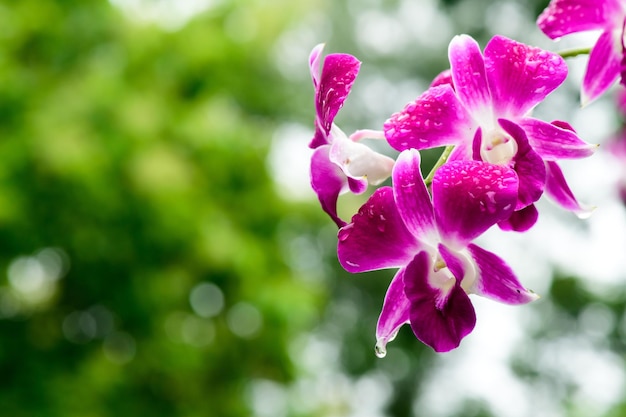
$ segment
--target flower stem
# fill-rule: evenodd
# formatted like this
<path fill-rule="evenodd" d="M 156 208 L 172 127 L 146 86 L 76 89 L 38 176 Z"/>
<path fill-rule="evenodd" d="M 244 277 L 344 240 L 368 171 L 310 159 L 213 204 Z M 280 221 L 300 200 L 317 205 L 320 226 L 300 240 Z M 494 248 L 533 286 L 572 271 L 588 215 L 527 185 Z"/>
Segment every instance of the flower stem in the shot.
<path fill-rule="evenodd" d="M 436 170 L 446 162 L 451 153 L 455 146 L 450 145 L 445 148 L 437 161 L 424 181 L 426 186 L 429 187 L 433 180 Z"/>
<path fill-rule="evenodd" d="M 565 50 L 558 53 L 562 58 L 568 58 L 590 53 L 591 48 L 587 47 L 588 48 L 577 48 Z"/>

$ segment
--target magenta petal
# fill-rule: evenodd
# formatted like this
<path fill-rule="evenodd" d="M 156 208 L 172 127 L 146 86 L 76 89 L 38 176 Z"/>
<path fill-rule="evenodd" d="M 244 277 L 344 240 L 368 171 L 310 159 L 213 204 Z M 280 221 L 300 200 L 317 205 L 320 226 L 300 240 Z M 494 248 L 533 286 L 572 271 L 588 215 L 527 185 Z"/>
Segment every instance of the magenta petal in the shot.
<path fill-rule="evenodd" d="M 454 90 L 454 86 L 452 78 L 452 74 L 450 69 L 447 69 L 438 74 L 433 80 L 430 85 L 430 87 L 433 87 L 446 84 L 451 85 Z"/>
<path fill-rule="evenodd" d="M 455 146 L 450 155 L 448 159 L 448 162 L 459 160 L 467 160 L 472 159 L 472 144 L 468 142 L 462 142 Z"/>
<path fill-rule="evenodd" d="M 459 101 L 450 85 L 444 84 L 428 89 L 413 102 L 407 104 L 403 110 L 392 115 L 384 124 L 384 130 L 386 139 L 393 148 L 400 151 L 411 148 L 422 149 L 455 144 L 463 141 L 466 133 L 473 128 L 473 123 Z"/>
<path fill-rule="evenodd" d="M 608 31 L 604 31 L 600 36 L 590 53 L 589 59 L 586 71 L 583 79 L 581 95 L 581 102 L 584 106 L 597 98 L 616 82 L 620 74 L 622 58 L 624 54 L 619 36 L 622 32 Z"/>
<path fill-rule="evenodd" d="M 518 124 L 523 128 L 534 151 L 538 153 L 544 160 L 571 159 L 576 159 L 586 157 L 592 155 L 597 148 L 597 145 L 590 144 L 580 139 L 576 133 L 569 129 L 565 128 L 533 118 L 528 117 L 518 120 Z"/>
<path fill-rule="evenodd" d="M 569 187 L 561 170 L 557 163 L 553 161 L 546 161 L 546 166 L 547 178 L 545 190 L 548 196 L 560 206 L 577 214 L 578 216 L 585 217 L 589 215 L 593 209 L 580 204 Z"/>
<path fill-rule="evenodd" d="M 477 114 L 481 114 L 491 107 L 491 96 L 485 72 L 485 63 L 478 44 L 474 39 L 467 35 L 460 35 L 454 37 L 450 43 L 448 53 L 451 66 L 451 72 L 454 85 L 457 95 L 468 111 L 475 117 Z"/>
<path fill-rule="evenodd" d="M 338 234 L 338 257 L 342 266 L 349 272 L 360 272 L 386 268 L 401 267 L 408 263 L 419 248 L 419 243 L 406 227 L 403 222 L 393 197 L 393 190 L 389 187 L 381 187 L 375 191 L 368 200 L 352 218 L 352 222 L 341 229 Z"/>
<path fill-rule="evenodd" d="M 537 295 L 525 289 L 519 281 L 509 266 L 500 257 L 473 244 L 469 244 L 468 248 L 476 264 L 478 271 L 478 277 L 471 290 L 477 294 L 507 304 L 523 304 L 538 299 Z"/>
<path fill-rule="evenodd" d="M 415 236 L 424 240 L 428 240 L 429 235 L 436 232 L 434 221 L 433 207 L 431 202 L 430 195 L 422 178 L 420 167 L 420 156 L 419 151 L 413 149 L 403 151 L 398 157 L 392 173 L 394 196 L 400 214 L 409 231 Z"/>
<path fill-rule="evenodd" d="M 330 161 L 329 157 L 330 145 L 325 145 L 317 148 L 312 155 L 310 168 L 311 184 L 312 188 L 317 195 L 323 210 L 331 217 L 338 227 L 344 226 L 346 222 L 339 218 L 337 214 L 337 204 L 338 196 L 346 189 L 347 183 L 347 178 L 341 169 L 335 164 Z"/>
<path fill-rule="evenodd" d="M 523 232 L 529 230 L 535 224 L 538 219 L 539 214 L 534 204 L 531 204 L 518 211 L 513 212 L 509 218 L 498 223 L 498 225 L 502 230 L 509 231 Z"/>
<path fill-rule="evenodd" d="M 623 13 L 621 9 L 620 0 L 552 0 L 549 5 L 541 14 L 537 20 L 538 27 L 549 37 L 553 39 L 557 39 L 565 35 L 573 33 L 591 30 L 607 28 L 615 14 Z"/>
<path fill-rule="evenodd" d="M 432 287 L 429 281 L 429 274 L 432 269 L 431 261 L 426 251 L 421 251 L 407 266 L 403 278 L 405 293 L 410 303 L 410 325 L 415 335 L 418 339 L 438 352 L 446 352 L 458 347 L 462 339 L 472 331 L 476 322 L 476 315 L 471 301 L 457 280 L 450 289 L 444 290 Z"/>
<path fill-rule="evenodd" d="M 404 269 L 400 269 L 391 282 L 386 293 L 381 313 L 378 320 L 376 331 L 376 340 L 377 338 L 376 349 L 378 355 L 385 355 L 386 344 L 395 338 L 400 327 L 410 321 L 409 313 L 410 303 L 404 292 L 404 283 L 403 281 Z"/>
<path fill-rule="evenodd" d="M 512 161 L 519 180 L 518 197 L 517 204 L 515 208 L 517 210 L 521 209 L 537 201 L 542 196 L 546 180 L 546 173 L 544 161 L 530 146 L 525 133 L 521 127 L 514 123 L 504 119 L 500 119 L 499 122 L 502 128 L 513 137 L 517 144 L 518 149 Z"/>
<path fill-rule="evenodd" d="M 313 140 L 309 146 L 315 148 L 328 142 L 327 137 L 331 129 L 332 124 L 338 112 L 341 108 L 349 93 L 359 71 L 360 67 L 360 62 L 354 56 L 346 54 L 330 54 L 325 57 L 321 74 L 319 78 L 319 83 L 316 87 L 315 101 L 317 118 L 316 119 L 316 134 Z M 314 65 L 319 58 L 315 56 L 310 59 Z"/>
<path fill-rule="evenodd" d="M 443 259 L 447 267 L 458 281 L 461 283 L 465 275 L 465 269 L 463 265 L 463 261 L 458 258 L 453 252 L 444 245 L 440 243 L 438 246 L 439 253 Z"/>
<path fill-rule="evenodd" d="M 518 192 L 518 178 L 514 170 L 503 166 L 477 161 L 453 161 L 445 164 L 438 169 L 434 177 L 432 185 L 433 201 L 436 222 L 445 243 L 456 242 L 459 246 L 463 246 L 481 234 L 494 224 L 509 217 L 515 208 Z"/>
<path fill-rule="evenodd" d="M 348 177 L 347 179 L 348 185 L 349 190 L 353 193 L 356 194 L 360 194 L 366 191 L 368 184 L 367 180 L 365 179 L 357 179 Z"/>
<path fill-rule="evenodd" d="M 501 36 L 494 36 L 485 47 L 485 66 L 493 100 L 493 105 L 497 114 L 503 117 L 523 116 L 553 91 L 565 80 L 568 71 L 566 62 L 557 54 L 523 44 Z"/>

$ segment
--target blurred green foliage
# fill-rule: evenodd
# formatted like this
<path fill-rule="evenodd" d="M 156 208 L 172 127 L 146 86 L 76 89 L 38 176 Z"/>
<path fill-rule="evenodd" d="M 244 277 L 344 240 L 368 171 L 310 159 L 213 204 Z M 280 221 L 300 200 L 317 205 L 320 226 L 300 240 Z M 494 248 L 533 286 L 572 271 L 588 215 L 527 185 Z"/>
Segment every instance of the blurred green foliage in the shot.
<path fill-rule="evenodd" d="M 277 229 L 293 209 L 279 199 L 268 176 L 265 159 L 276 122 L 291 117 L 284 103 L 290 92 L 272 63 L 268 49 L 296 12 L 304 12 L 306 6 L 280 2 L 233 2 L 214 8 L 178 31 L 166 31 L 154 24 L 136 24 L 105 1 L 31 1 L 0 4 L 0 267 L 7 272 L 0 281 L 0 414 L 8 416 L 118 416 L 122 415 L 179 416 L 247 416 L 246 381 L 252 377 L 286 381 L 294 375 L 285 349 L 289 340 L 312 322 L 326 291 L 317 284 L 293 278 L 282 253 Z M 200 283 L 213 283 L 224 297 L 224 308 L 213 317 L 195 315 L 189 300 L 191 290 Z M 225 21 L 240 12 L 250 13 L 259 21 L 254 38 L 242 43 L 224 30 Z M 232 332 L 232 320 L 251 321 L 250 328 Z M 300 216 L 320 220 L 317 211 L 298 209 Z"/>

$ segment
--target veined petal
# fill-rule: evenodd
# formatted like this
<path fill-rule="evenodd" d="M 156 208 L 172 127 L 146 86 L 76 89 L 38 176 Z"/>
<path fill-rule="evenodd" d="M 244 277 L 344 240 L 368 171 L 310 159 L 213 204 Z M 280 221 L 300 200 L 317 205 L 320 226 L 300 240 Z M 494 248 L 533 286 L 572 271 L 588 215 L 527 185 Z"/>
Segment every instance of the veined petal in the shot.
<path fill-rule="evenodd" d="M 562 57 L 557 54 L 517 42 L 502 36 L 494 36 L 485 47 L 484 55 L 486 72 L 493 99 L 493 105 L 498 116 L 507 118 L 523 116 L 539 103 L 565 80 L 568 72 L 567 65 Z"/>
<path fill-rule="evenodd" d="M 622 57 L 624 56 L 621 40 L 622 31 L 620 27 L 620 30 L 606 31 L 601 34 L 590 53 L 587 68 L 582 82 L 581 99 L 582 105 L 587 105 L 598 97 L 612 86 L 618 78 L 620 74 Z"/>
<path fill-rule="evenodd" d="M 385 136 L 389 144 L 395 149 L 400 151 L 411 148 L 422 149 L 455 144 L 463 141 L 468 133 L 471 138 L 474 123 L 458 100 L 451 86 L 446 84 L 429 88 L 413 102 L 407 104 L 403 110 L 394 114 L 385 122 L 384 127 Z"/>
<path fill-rule="evenodd" d="M 546 181 L 546 173 L 544 161 L 530 146 L 524 130 L 515 123 L 505 119 L 499 119 L 499 124 L 517 142 L 517 151 L 512 161 L 519 180 L 518 198 L 515 210 L 519 210 L 533 203 L 539 199 L 543 193 Z"/>
<path fill-rule="evenodd" d="M 396 164 L 393 170 L 393 185 L 394 197 L 400 214 L 408 230 L 416 237 L 429 242 L 432 235 L 436 233 L 432 203 L 420 170 L 420 156 L 419 151 L 412 149 L 403 151 L 398 157 Z"/>
<path fill-rule="evenodd" d="M 557 39 L 567 34 L 598 29 L 604 29 L 611 25 L 613 17 L 617 14 L 623 14 L 622 7 L 619 0 L 552 0 L 548 6 L 537 19 L 537 25 L 547 36 L 553 39 Z"/>
<path fill-rule="evenodd" d="M 462 103 L 472 116 L 480 122 L 491 121 L 492 117 L 492 101 L 485 71 L 485 63 L 478 44 L 473 38 L 467 35 L 458 35 L 453 38 L 449 45 L 448 54 L 450 62 L 452 79 L 456 93 Z"/>
<path fill-rule="evenodd" d="M 580 139 L 574 131 L 560 127 L 560 126 L 533 118 L 529 117 L 516 121 L 524 130 L 531 146 L 544 160 L 571 159 L 576 159 L 586 157 L 592 155 L 597 148 L 597 145 L 587 143 Z"/>
<path fill-rule="evenodd" d="M 381 187 L 375 191 L 368 200 L 352 218 L 352 222 L 338 231 L 338 257 L 341 264 L 348 272 L 361 272 L 386 268 L 401 267 L 409 262 L 420 247 L 419 243 L 406 227 L 403 222 L 393 197 L 393 190 L 389 187 Z"/>
<path fill-rule="evenodd" d="M 553 161 L 545 161 L 547 175 L 546 188 L 546 192 L 549 197 L 559 205 L 564 208 L 573 212 L 581 218 L 589 217 L 594 209 L 594 207 L 580 204 L 569 187 L 561 170 L 557 163 Z"/>
<path fill-rule="evenodd" d="M 534 204 L 530 204 L 520 210 L 514 211 L 509 218 L 499 222 L 498 225 L 502 230 L 509 231 L 523 232 L 528 230 L 537 222 L 539 213 Z"/>
<path fill-rule="evenodd" d="M 401 326 L 409 322 L 410 318 L 410 303 L 404 292 L 404 281 L 403 283 L 404 268 L 401 268 L 396 274 L 390 284 L 386 293 L 381 313 L 378 320 L 376 331 L 376 355 L 383 357 L 386 353 L 386 345 L 395 338 Z"/>
<path fill-rule="evenodd" d="M 518 178 L 514 170 L 504 166 L 477 161 L 453 161 L 445 164 L 438 169 L 433 179 L 432 188 L 434 209 L 436 222 L 444 243 L 454 249 L 459 249 L 484 232 L 494 224 L 509 217 L 515 208 L 518 192 Z"/>
<path fill-rule="evenodd" d="M 472 304 L 468 296 L 461 287 L 458 279 L 452 278 L 451 288 L 440 288 L 432 285 L 429 275 L 434 273 L 431 260 L 427 252 L 422 251 L 407 265 L 403 278 L 405 293 L 410 303 L 410 325 L 415 335 L 418 339 L 438 352 L 446 352 L 458 347 L 462 339 L 472 331 L 476 322 L 476 315 Z"/>
<path fill-rule="evenodd" d="M 327 137 L 330 132 L 332 124 L 338 112 L 343 105 L 349 93 L 359 71 L 361 63 L 354 56 L 347 54 L 330 54 L 325 57 L 315 94 L 316 118 L 316 125 L 319 130 L 309 146 L 315 148 L 329 142 Z M 313 63 L 320 58 L 313 56 Z"/>
<path fill-rule="evenodd" d="M 360 179 L 365 178 L 371 183 L 375 185 L 379 184 L 389 177 L 395 162 L 392 158 L 376 152 L 364 144 L 352 141 L 338 128 L 334 124 L 331 132 L 332 142 L 329 156 L 331 161 L 340 166 L 346 175 L 351 178 Z"/>
<path fill-rule="evenodd" d="M 454 148 L 448 158 L 448 162 L 459 160 L 468 160 L 472 159 L 472 143 L 468 141 L 457 144 Z M 476 133 L 480 128 L 474 132 Z"/>
<path fill-rule="evenodd" d="M 524 304 L 539 298 L 536 294 L 525 289 L 519 281 L 509 266 L 500 258 L 496 255 L 490 252 L 485 250 L 474 244 L 469 244 L 468 249 L 476 264 L 478 271 L 478 277 L 472 289 L 473 293 L 507 304 Z"/>
<path fill-rule="evenodd" d="M 312 188 L 317 195 L 323 210 L 331 217 L 338 227 L 346 226 L 346 222 L 339 218 L 337 214 L 337 204 L 338 196 L 347 190 L 347 178 L 340 168 L 329 159 L 330 145 L 324 145 L 317 148 L 313 153 L 311 160 L 310 170 L 311 184 Z"/>

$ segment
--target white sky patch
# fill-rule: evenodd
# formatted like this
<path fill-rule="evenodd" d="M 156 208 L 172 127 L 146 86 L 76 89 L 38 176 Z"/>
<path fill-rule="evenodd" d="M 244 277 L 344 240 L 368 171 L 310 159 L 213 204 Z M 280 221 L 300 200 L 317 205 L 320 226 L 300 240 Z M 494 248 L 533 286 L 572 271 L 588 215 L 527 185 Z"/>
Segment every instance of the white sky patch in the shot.
<path fill-rule="evenodd" d="M 129 17 L 138 21 L 155 23 L 168 30 L 176 30 L 182 27 L 196 15 L 209 9 L 219 4 L 222 0 L 110 0 L 111 4 L 117 7 Z"/>
<path fill-rule="evenodd" d="M 408 50 L 417 50 L 416 43 L 421 48 L 435 50 L 446 47 L 453 33 L 453 29 L 445 15 L 437 7 L 437 2 L 430 0 L 422 0 L 418 2 L 411 0 L 402 0 L 394 12 L 381 12 L 378 5 L 369 8 L 356 1 L 349 3 L 349 7 L 355 11 L 356 18 L 355 31 L 355 37 L 359 44 L 364 50 L 380 55 L 404 54 Z"/>
<path fill-rule="evenodd" d="M 268 160 L 269 170 L 278 188 L 279 193 L 287 200 L 298 201 L 313 200 L 315 196 L 310 185 L 310 159 L 313 151 L 308 147 L 313 135 L 313 130 L 298 124 L 285 124 L 278 128 L 274 134 Z"/>

